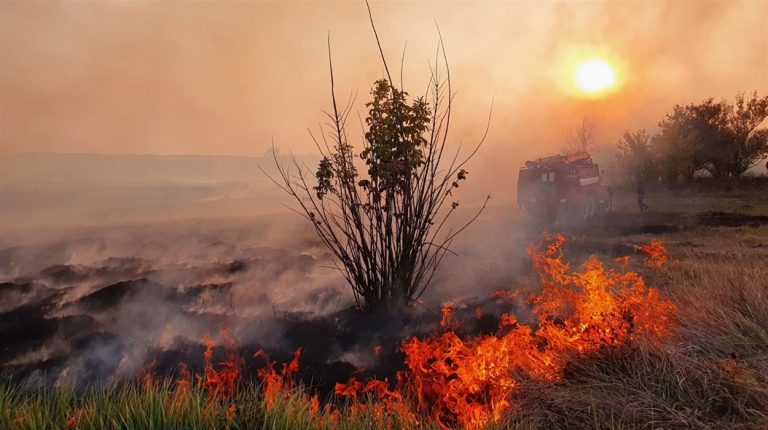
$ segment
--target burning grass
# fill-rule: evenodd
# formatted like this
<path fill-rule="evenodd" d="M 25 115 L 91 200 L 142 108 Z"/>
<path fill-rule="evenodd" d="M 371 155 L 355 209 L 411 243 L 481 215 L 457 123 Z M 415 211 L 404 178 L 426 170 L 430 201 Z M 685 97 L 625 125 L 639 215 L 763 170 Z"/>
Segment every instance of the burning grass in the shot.
<path fill-rule="evenodd" d="M 670 299 L 665 299 L 636 272 L 629 271 L 630 260 L 622 258 L 606 266 L 593 256 L 577 268 L 562 259 L 563 237 L 555 236 L 539 247 L 528 249 L 542 289 L 527 299 L 532 315 L 500 314 L 496 331 L 469 337 L 460 330 L 467 321 L 453 307 L 444 307 L 440 326 L 430 335 L 405 339 L 401 345 L 406 369 L 390 380 L 364 379 L 358 375 L 336 385 L 335 397 L 321 398 L 294 380 L 301 367 L 301 350 L 285 363 L 274 362 L 262 351 L 255 354 L 265 362 L 253 382 L 241 376 L 246 370 L 231 338 L 224 332 L 218 342 L 225 352 L 220 361 L 214 360 L 214 350 L 219 347 L 209 336 L 205 341 L 203 373 L 193 377 L 183 366 L 175 379 L 154 380 L 150 368 L 137 383 L 78 392 L 61 389 L 30 394 L 9 383 L 0 385 L 0 428 L 271 428 L 351 428 L 622 428 L 765 428 L 768 423 L 768 324 L 768 274 L 756 268 L 754 273 L 669 260 L 661 242 L 651 243 L 644 268 L 651 271 L 654 283 L 664 287 Z M 497 302 L 521 301 L 521 292 L 498 291 L 493 298 Z M 484 318 L 484 309 L 475 309 L 468 318 Z"/>

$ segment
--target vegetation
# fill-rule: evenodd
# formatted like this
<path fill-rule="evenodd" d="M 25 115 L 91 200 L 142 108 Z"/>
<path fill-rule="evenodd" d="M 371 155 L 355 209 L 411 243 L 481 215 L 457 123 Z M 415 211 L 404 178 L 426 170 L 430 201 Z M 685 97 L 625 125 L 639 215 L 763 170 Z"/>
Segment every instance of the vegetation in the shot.
<path fill-rule="evenodd" d="M 750 98 L 739 92 L 732 105 L 725 100 L 717 101 L 711 98 L 697 104 L 677 105 L 659 125 L 660 131 L 656 136 L 649 136 L 643 129 L 633 132 L 627 131 L 617 145 L 617 158 L 624 167 L 628 178 L 650 180 L 661 178 L 667 185 L 674 186 L 690 183 L 696 172 L 705 172 L 716 178 L 738 177 L 742 175 L 759 160 L 768 155 L 768 129 L 758 127 L 768 116 L 768 96 L 760 97 L 754 92 Z"/>
<path fill-rule="evenodd" d="M 11 383 L 0 383 L 0 428 L 37 430 L 60 429 L 101 429 L 105 430 L 124 429 L 260 429 L 281 430 L 310 429 L 377 429 L 392 428 L 390 423 L 386 423 L 374 416 L 372 411 L 343 409 L 338 414 L 320 410 L 313 411 L 305 393 L 298 389 L 286 393 L 268 407 L 258 385 L 252 385 L 242 388 L 237 395 L 225 401 L 208 401 L 208 394 L 197 384 L 180 396 L 174 381 L 167 380 L 148 386 L 136 384 L 77 392 L 65 389 L 56 389 L 33 394 L 24 393 Z"/>
<path fill-rule="evenodd" d="M 589 238 L 613 245 L 661 240 L 668 246 L 672 260 L 660 269 L 644 270 L 646 281 L 676 305 L 674 336 L 662 344 L 638 342 L 623 348 L 599 351 L 571 359 L 561 380 L 549 381 L 538 379 L 522 380 L 509 397 L 510 406 L 500 422 L 488 428 L 531 429 L 635 429 L 670 428 L 719 429 L 734 428 L 757 429 L 768 428 L 768 299 L 765 288 L 768 283 L 768 270 L 763 263 L 768 257 L 768 224 L 757 227 L 697 227 L 687 231 L 663 234 Z M 370 407 L 356 408 L 332 398 L 328 402 L 341 408 L 314 407 L 307 390 L 284 385 L 270 406 L 258 382 L 245 382 L 232 397 L 212 399 L 202 383 L 192 383 L 184 396 L 178 396 L 178 384 L 169 381 L 150 384 L 137 383 L 75 392 L 64 388 L 29 393 L 11 382 L 0 383 L 0 429 L 50 429 L 73 428 L 88 429 L 197 428 L 328 429 L 439 428 L 431 416 L 415 412 L 416 420 L 396 421 L 397 416 L 381 412 L 374 402 L 364 403 Z M 683 207 L 713 209 L 711 196 L 695 197 Z M 760 203 L 749 207 L 750 213 L 765 213 L 766 206 Z M 667 203 L 670 209 L 681 207 L 678 197 Z M 739 201 L 720 203 L 727 207 L 739 206 Z M 755 192 L 740 201 L 753 202 Z"/>
<path fill-rule="evenodd" d="M 597 122 L 593 117 L 585 116 L 577 128 L 569 133 L 566 142 L 566 146 L 562 148 L 561 152 L 564 154 L 579 152 L 589 151 L 594 144 L 594 137 L 597 126 Z"/>
<path fill-rule="evenodd" d="M 365 309 L 379 309 L 411 304 L 421 296 L 453 241 L 480 213 L 463 225 L 454 225 L 448 220 L 460 204 L 453 194 L 469 173 L 464 168 L 486 137 L 464 158 L 459 159 L 459 148 L 453 155 L 446 152 L 452 105 L 451 82 L 442 41 L 440 45 L 447 76 L 442 80 L 436 63 L 430 82 L 429 100 L 420 97 L 409 101 L 408 93 L 394 84 L 380 45 L 379 49 L 387 78 L 376 81 L 371 92 L 362 151 L 357 153 L 349 140 L 347 124 L 353 101 L 342 109 L 337 105 L 331 66 L 332 113 L 328 113 L 332 130 L 319 141 L 313 137 L 322 157 L 312 180 L 309 171 L 293 159 L 294 173 L 276 163 L 282 179 L 277 184 L 298 202 L 301 212 L 312 224 L 319 237 L 336 258 L 338 268 L 351 286 L 358 304 Z M 358 157 L 365 163 L 362 167 L 355 163 Z"/>

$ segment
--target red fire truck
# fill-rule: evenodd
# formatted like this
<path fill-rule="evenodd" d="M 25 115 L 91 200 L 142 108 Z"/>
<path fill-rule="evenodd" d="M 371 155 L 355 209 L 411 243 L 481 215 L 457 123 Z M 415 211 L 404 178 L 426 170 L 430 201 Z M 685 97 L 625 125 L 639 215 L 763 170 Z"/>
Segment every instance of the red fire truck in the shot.
<path fill-rule="evenodd" d="M 545 220 L 586 220 L 598 214 L 610 211 L 612 194 L 609 186 L 601 183 L 600 169 L 587 152 L 577 152 L 571 154 L 546 157 L 526 162 L 519 172 L 517 202 L 519 207 L 533 215 Z"/>

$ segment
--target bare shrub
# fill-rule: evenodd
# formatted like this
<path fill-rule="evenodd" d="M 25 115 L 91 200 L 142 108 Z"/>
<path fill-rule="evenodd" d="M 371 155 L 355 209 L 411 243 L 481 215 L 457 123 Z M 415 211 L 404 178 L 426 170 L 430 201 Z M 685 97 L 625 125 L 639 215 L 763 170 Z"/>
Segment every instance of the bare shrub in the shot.
<path fill-rule="evenodd" d="M 408 93 L 394 84 L 371 18 L 386 76 L 374 82 L 366 118 L 362 152 L 357 153 L 349 140 L 347 124 L 353 100 L 341 109 L 335 97 L 333 70 L 329 47 L 332 112 L 328 113 L 331 132 L 312 139 L 323 156 L 314 175 L 294 158 L 290 167 L 281 166 L 274 157 L 280 175 L 277 184 L 298 202 L 301 214 L 311 222 L 317 234 L 334 256 L 336 265 L 351 286 L 356 300 L 361 307 L 372 309 L 411 304 L 422 295 L 453 241 L 484 209 L 489 195 L 480 209 L 466 223 L 454 225 L 448 221 L 459 205 L 453 194 L 467 175 L 466 164 L 476 153 L 487 135 L 488 125 L 480 142 L 464 157 L 460 157 L 460 145 L 453 154 L 447 152 L 448 129 L 451 121 L 452 101 L 450 72 L 441 36 L 437 51 L 445 68 L 445 79 L 441 75 L 437 57 L 431 74 L 428 95 L 409 100 Z M 354 162 L 359 155 L 364 165 Z"/>

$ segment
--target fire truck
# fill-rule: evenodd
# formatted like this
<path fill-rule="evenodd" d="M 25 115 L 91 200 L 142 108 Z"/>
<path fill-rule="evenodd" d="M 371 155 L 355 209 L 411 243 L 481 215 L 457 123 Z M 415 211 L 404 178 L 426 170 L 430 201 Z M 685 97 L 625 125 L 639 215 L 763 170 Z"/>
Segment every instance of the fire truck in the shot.
<path fill-rule="evenodd" d="M 542 220 L 552 221 L 560 220 L 584 221 L 610 210 L 612 193 L 609 186 L 601 183 L 601 174 L 598 164 L 592 161 L 590 154 L 586 152 L 578 152 L 570 154 L 550 156 L 526 162 L 519 170 L 517 200 L 518 206 L 530 214 Z"/>

